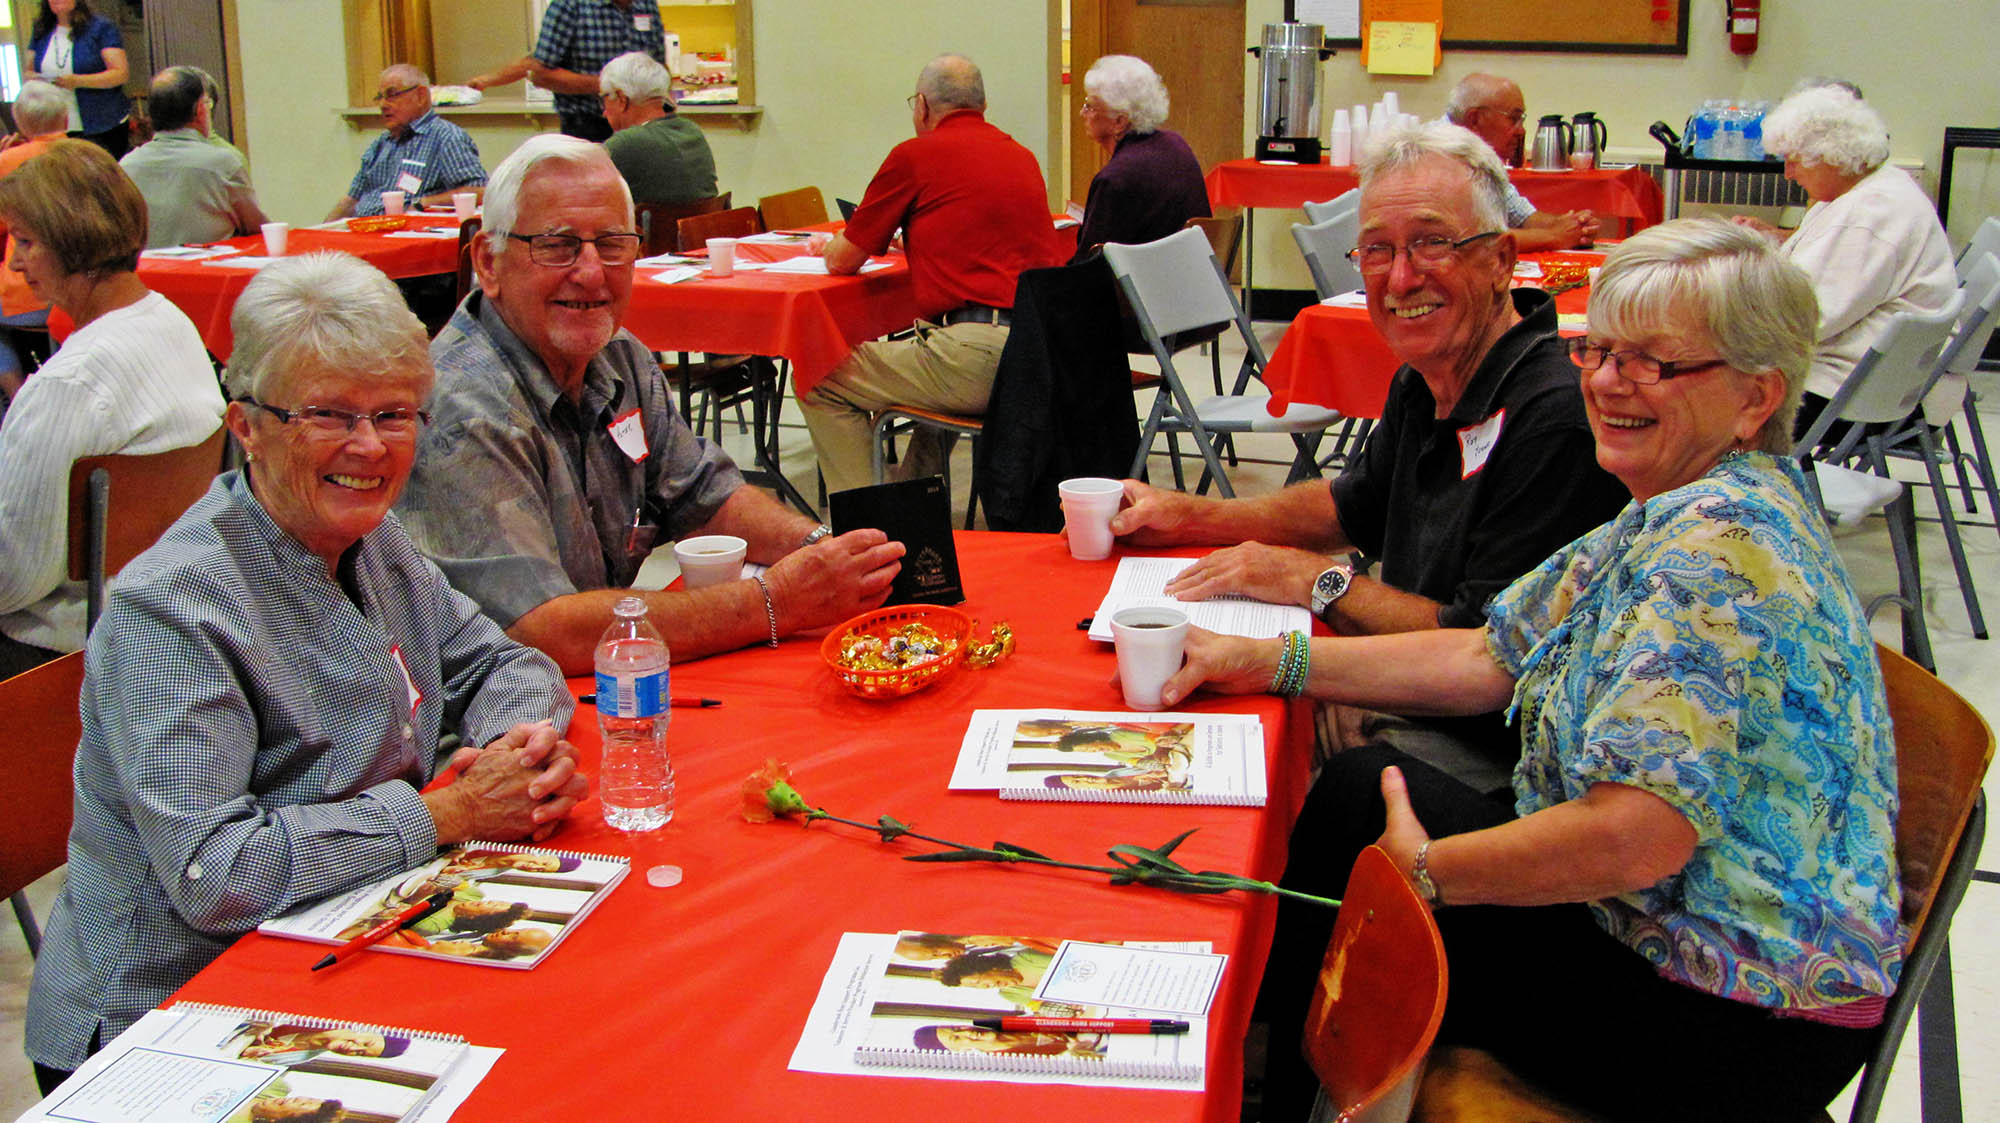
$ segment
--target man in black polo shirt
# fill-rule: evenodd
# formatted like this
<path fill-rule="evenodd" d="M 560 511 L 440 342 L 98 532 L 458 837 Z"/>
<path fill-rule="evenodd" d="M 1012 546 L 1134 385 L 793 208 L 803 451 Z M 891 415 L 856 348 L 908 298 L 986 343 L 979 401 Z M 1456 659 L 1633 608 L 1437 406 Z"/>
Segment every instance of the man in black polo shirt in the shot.
<path fill-rule="evenodd" d="M 1610 518 L 1630 497 L 1597 463 L 1574 368 L 1560 344 L 1553 300 L 1542 291 L 1510 289 L 1516 250 L 1504 220 L 1505 172 L 1483 140 L 1458 126 L 1435 123 L 1400 131 L 1361 164 L 1360 260 L 1372 322 L 1404 365 L 1396 374 L 1382 418 L 1356 462 L 1330 484 L 1310 480 L 1269 496 L 1218 501 L 1126 482 L 1129 507 L 1113 518 L 1112 529 L 1131 544 L 1232 544 L 1189 567 L 1168 590 L 1189 600 L 1230 593 L 1308 606 L 1339 633 L 1370 634 L 1480 625 L 1486 600 L 1575 537 Z M 1366 722 L 1363 727 L 1485 789 L 1504 786 L 1518 752 L 1518 739 L 1496 715 L 1420 723 Z M 1327 556 L 1352 550 L 1379 559 L 1379 578 L 1362 577 Z"/>

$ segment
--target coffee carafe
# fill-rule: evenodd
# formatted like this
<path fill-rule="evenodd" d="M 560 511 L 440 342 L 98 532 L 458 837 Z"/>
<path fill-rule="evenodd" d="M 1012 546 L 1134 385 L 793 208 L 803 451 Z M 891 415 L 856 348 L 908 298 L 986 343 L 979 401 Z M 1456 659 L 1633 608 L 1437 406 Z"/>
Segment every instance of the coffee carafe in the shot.
<path fill-rule="evenodd" d="M 1572 137 L 1571 162 L 1573 167 L 1587 171 L 1596 167 L 1608 142 L 1608 133 L 1605 125 L 1592 110 L 1576 113 L 1571 123 Z"/>
<path fill-rule="evenodd" d="M 1572 143 L 1571 127 L 1559 113 L 1541 117 L 1530 146 L 1530 168 L 1539 171 L 1564 171 L 1569 169 L 1569 154 Z"/>

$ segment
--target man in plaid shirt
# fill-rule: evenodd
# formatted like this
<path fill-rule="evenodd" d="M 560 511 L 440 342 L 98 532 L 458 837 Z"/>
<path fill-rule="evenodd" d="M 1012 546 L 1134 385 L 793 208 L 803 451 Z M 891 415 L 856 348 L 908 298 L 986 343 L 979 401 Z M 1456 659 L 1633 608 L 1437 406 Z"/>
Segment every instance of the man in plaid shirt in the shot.
<path fill-rule="evenodd" d="M 637 50 L 664 64 L 666 60 L 662 23 L 657 0 L 551 0 L 543 17 L 537 43 L 531 54 L 498 70 L 472 78 L 466 83 L 478 91 L 528 78 L 536 85 L 553 91 L 562 133 L 601 143 L 614 131 L 602 115 L 599 97 L 599 72 L 612 58 Z"/>
<path fill-rule="evenodd" d="M 464 129 L 437 116 L 432 108 L 429 79 L 419 68 L 399 63 L 382 71 L 375 100 L 379 103 L 386 130 L 364 153 L 361 166 L 347 193 L 328 216 L 329 220 L 355 215 L 384 214 L 383 191 L 403 191 L 412 210 L 421 202 L 449 206 L 451 192 L 481 189 L 488 179 L 474 142 Z"/>

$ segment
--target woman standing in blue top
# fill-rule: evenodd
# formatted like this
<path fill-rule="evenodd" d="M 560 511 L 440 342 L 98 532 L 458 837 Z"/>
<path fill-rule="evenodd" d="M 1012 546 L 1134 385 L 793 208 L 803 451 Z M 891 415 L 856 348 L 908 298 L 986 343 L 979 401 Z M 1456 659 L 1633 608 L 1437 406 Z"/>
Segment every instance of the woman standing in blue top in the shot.
<path fill-rule="evenodd" d="M 116 157 L 122 157 L 129 147 L 128 119 L 131 105 L 123 89 L 130 71 L 120 32 L 111 20 L 93 13 L 88 0 L 42 0 L 31 34 L 32 68 L 25 78 L 41 78 L 64 90 L 70 97 L 69 135 L 96 142 Z"/>

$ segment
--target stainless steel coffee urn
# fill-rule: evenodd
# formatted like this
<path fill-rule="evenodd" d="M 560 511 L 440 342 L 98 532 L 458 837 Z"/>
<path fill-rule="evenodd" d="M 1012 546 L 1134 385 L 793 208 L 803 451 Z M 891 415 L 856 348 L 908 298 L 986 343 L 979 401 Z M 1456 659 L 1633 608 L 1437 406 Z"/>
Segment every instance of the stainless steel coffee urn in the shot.
<path fill-rule="evenodd" d="M 1321 62 L 1335 53 L 1324 45 L 1323 24 L 1284 22 L 1264 25 L 1262 46 L 1247 49 L 1260 60 L 1259 136 L 1255 152 L 1256 158 L 1318 163 L 1321 154 L 1319 80 Z"/>

